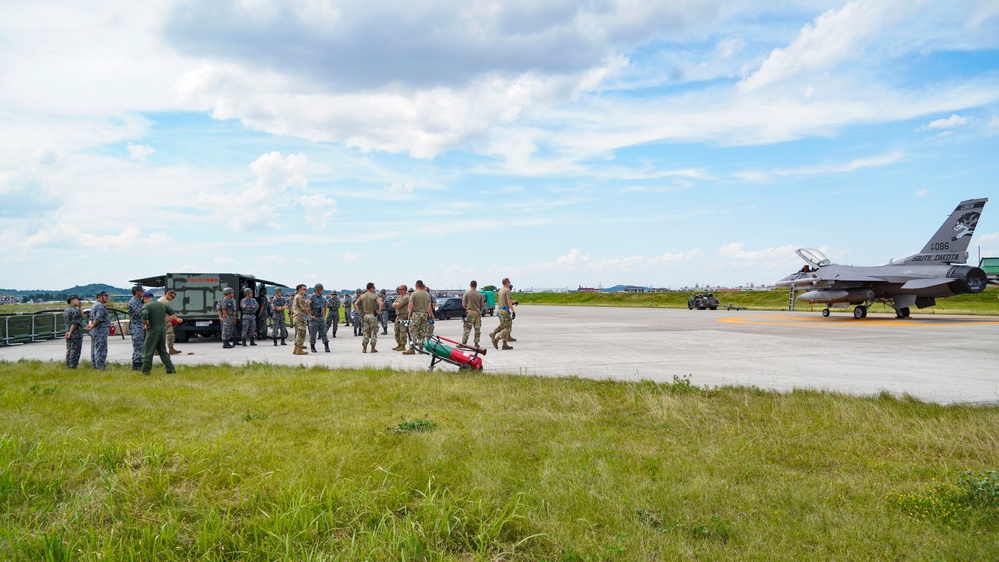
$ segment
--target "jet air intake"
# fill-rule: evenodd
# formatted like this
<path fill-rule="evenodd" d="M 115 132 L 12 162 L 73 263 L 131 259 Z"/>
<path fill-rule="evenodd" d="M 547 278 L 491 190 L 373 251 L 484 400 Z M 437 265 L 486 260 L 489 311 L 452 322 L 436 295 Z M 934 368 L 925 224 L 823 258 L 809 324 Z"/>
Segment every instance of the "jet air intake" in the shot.
<path fill-rule="evenodd" d="M 796 298 L 799 300 L 810 303 L 837 303 L 841 302 L 852 303 L 863 303 L 869 301 L 874 300 L 875 294 L 873 290 L 857 288 L 856 289 L 836 290 L 816 290 L 805 292 Z"/>
<path fill-rule="evenodd" d="M 988 278 L 985 272 L 981 268 L 970 266 L 955 266 L 948 272 L 947 277 L 955 280 L 948 283 L 948 288 L 955 294 L 981 293 L 986 287 L 988 282 Z"/>

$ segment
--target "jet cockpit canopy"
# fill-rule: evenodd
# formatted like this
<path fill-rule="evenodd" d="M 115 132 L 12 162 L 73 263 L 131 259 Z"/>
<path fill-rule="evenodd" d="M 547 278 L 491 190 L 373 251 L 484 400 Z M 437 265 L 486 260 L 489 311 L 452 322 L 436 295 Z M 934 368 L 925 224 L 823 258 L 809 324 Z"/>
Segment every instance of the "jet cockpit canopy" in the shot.
<path fill-rule="evenodd" d="M 796 251 L 796 252 L 803 260 L 812 265 L 820 268 L 831 264 L 832 262 L 819 250 L 812 248 L 803 248 Z"/>

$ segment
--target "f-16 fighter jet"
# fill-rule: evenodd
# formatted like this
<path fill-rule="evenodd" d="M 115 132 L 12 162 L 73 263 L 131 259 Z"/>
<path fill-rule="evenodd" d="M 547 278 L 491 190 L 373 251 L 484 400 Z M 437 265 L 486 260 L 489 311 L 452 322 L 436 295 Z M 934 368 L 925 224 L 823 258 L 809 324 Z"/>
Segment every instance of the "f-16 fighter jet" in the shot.
<path fill-rule="evenodd" d="M 818 250 L 809 248 L 798 249 L 796 253 L 808 263 L 801 270 L 778 281 L 776 286 L 789 287 L 794 291 L 808 290 L 796 298 L 807 303 L 826 303 L 823 316 L 828 317 L 832 306 L 845 308 L 855 304 L 854 319 L 866 318 L 869 305 L 878 302 L 886 303 L 894 309 L 898 318 L 907 318 L 913 305 L 921 309 L 936 305 L 936 299 L 960 294 L 979 293 L 988 285 L 988 277 L 981 268 L 964 265 L 968 258 L 968 248 L 987 198 L 962 201 L 920 253 L 881 266 L 867 267 L 834 264 Z"/>

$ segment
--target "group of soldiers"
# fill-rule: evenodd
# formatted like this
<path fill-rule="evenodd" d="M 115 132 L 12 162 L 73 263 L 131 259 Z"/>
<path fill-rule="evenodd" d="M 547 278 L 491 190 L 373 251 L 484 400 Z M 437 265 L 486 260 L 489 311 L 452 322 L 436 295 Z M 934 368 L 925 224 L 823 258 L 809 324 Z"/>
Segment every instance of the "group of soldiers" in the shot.
<path fill-rule="evenodd" d="M 354 324 L 362 337 L 362 353 L 377 353 L 378 327 L 387 336 L 386 290 L 376 293 L 375 283 L 367 283 L 365 292 L 358 290 L 353 301 L 348 295 L 342 302 L 335 292 L 325 297 L 323 284 L 314 285 L 312 294 L 307 296 L 306 284 L 297 284 L 294 298 L 284 297 L 282 288 L 276 288 L 274 299 L 268 299 L 264 287 L 256 298 L 250 288 L 244 289 L 244 298 L 236 302 L 232 287 L 223 288 L 223 297 L 216 306 L 222 327 L 223 348 L 230 349 L 236 346 L 237 307 L 241 314 L 241 346 L 256 346 L 256 338 L 267 338 L 266 318 L 270 317 L 274 346 L 285 345 L 288 335 L 285 312 L 289 311 L 295 330 L 294 355 L 306 355 L 305 336 L 308 329 L 311 351 L 315 353 L 317 340 L 322 340 L 326 352 L 330 352 L 328 331 L 335 339 L 341 307 L 346 310 L 345 321 Z M 168 373 L 176 372 L 169 355 L 181 354 L 175 347 L 174 325 L 182 321 L 170 305 L 177 293 L 170 289 L 158 300 L 141 286 L 135 285 L 127 309 L 130 318 L 129 329 L 133 346 L 132 369 L 150 374 L 153 354 L 159 355 Z M 89 321 L 84 328 L 84 314 L 80 298 L 71 294 L 64 311 L 67 367 L 77 369 L 82 351 L 83 332 L 87 331 L 91 337 L 91 364 L 94 369 L 105 370 L 111 321 L 106 305 L 111 297 L 104 291 L 100 291 L 91 309 Z M 397 295 L 390 305 L 395 311 L 395 350 L 411 356 L 433 332 L 433 299 L 424 283 L 419 279 L 411 290 L 405 283 L 396 288 Z M 499 326 L 488 336 L 496 349 L 512 350 L 509 342 L 517 341 L 510 335 L 516 302 L 511 298 L 512 286 L 506 277 L 497 295 Z M 466 345 L 473 334 L 473 345 L 479 348 L 483 299 L 474 280 L 461 298 L 465 313 L 462 342 Z"/>
<path fill-rule="evenodd" d="M 392 350 L 411 356 L 425 338 L 432 334 L 434 313 L 432 297 L 424 283 L 419 279 L 411 290 L 405 283 L 396 288 L 397 295 L 390 306 L 384 289 L 376 293 L 375 283 L 367 283 L 365 291 L 358 290 L 353 300 L 348 294 L 342 301 L 336 291 L 324 297 L 324 286 L 320 283 L 314 284 L 312 294 L 307 294 L 306 284 L 297 284 L 293 298 L 284 296 L 283 289 L 277 288 L 273 299 L 266 299 L 266 289 L 260 288 L 260 297 L 254 297 L 252 288 L 244 288 L 244 298 L 236 303 L 233 288 L 226 287 L 217 307 L 222 325 L 223 349 L 235 348 L 237 309 L 242 313 L 241 346 L 255 346 L 257 338 L 267 338 L 266 318 L 271 318 L 273 346 L 286 345 L 287 331 L 285 311 L 289 311 L 290 318 L 295 330 L 294 355 L 307 355 L 305 337 L 308 330 L 310 351 L 317 354 L 316 343 L 322 341 L 326 353 L 330 351 L 329 336 L 336 337 L 342 307 L 345 312 L 344 319 L 347 324 L 354 324 L 355 334 L 362 336 L 362 353 L 377 353 L 378 330 L 381 325 L 383 335 L 387 335 L 388 305 L 395 311 L 394 325 L 396 346 Z M 512 288 L 509 279 L 503 279 L 503 287 L 497 294 L 500 325 L 489 337 L 497 349 L 513 349 L 508 342 L 517 341 L 510 336 L 515 303 L 511 297 Z M 461 300 L 466 311 L 462 343 L 467 344 L 470 335 L 474 332 L 473 345 L 479 346 L 483 297 L 477 290 L 477 282 L 473 280 Z"/>
<path fill-rule="evenodd" d="M 129 331 L 133 344 L 132 369 L 147 375 L 151 373 L 153 355 L 158 353 L 168 373 L 176 372 L 169 355 L 181 353 L 173 347 L 175 342 L 173 328 L 174 324 L 182 321 L 170 305 L 176 294 L 172 289 L 157 301 L 152 293 L 137 285 L 132 290 L 133 296 L 126 307 L 130 318 Z M 108 340 L 111 330 L 111 319 L 106 306 L 110 298 L 106 291 L 99 291 L 96 296 L 94 304 L 91 309 L 89 321 L 84 328 L 84 313 L 79 295 L 72 295 L 67 298 L 67 307 L 64 311 L 67 367 L 74 369 L 78 367 L 82 351 L 83 334 L 86 330 L 91 337 L 91 367 L 105 371 L 108 351 Z"/>

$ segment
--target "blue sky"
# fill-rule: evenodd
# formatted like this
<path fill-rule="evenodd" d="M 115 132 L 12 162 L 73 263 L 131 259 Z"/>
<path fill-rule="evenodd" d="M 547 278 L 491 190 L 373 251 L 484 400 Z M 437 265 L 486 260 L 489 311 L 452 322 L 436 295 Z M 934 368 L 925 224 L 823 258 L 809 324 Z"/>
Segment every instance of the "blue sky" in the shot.
<path fill-rule="evenodd" d="M 98 281 L 125 287 L 128 279 L 170 271 L 247 273 L 289 284 L 322 282 L 329 287 L 390 286 L 420 278 L 435 288 L 491 284 L 509 276 L 520 289 L 630 284 L 670 287 L 771 283 L 801 266 L 794 249 L 818 246 L 837 262 L 872 266 L 917 252 L 961 199 L 991 197 L 972 244 L 972 257 L 999 253 L 999 129 L 999 4 L 993 1 L 924 2 L 888 0 L 843 2 L 643 1 L 565 2 L 426 1 L 405 6 L 381 1 L 163 1 L 139 4 L 109 0 L 89 3 L 7 0 L 0 26 L 0 229 L 4 242 L 0 287 L 57 289 Z"/>

